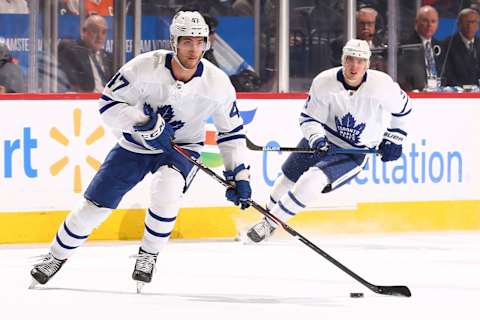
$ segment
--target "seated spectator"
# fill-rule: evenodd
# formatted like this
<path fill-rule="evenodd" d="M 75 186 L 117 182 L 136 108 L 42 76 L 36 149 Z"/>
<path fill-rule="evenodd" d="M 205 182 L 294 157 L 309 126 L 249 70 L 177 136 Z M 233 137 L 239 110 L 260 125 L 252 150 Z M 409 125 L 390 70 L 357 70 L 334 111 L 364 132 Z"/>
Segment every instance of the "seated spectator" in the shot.
<path fill-rule="evenodd" d="M 59 67 L 65 74 L 68 80 L 70 86 L 69 91 L 88 92 L 102 92 L 105 85 L 113 75 L 113 59 L 112 54 L 105 51 L 104 48 L 108 27 L 106 19 L 99 15 L 90 15 L 84 22 L 81 32 L 81 40 L 64 40 L 59 43 L 58 54 Z"/>
<path fill-rule="evenodd" d="M 233 9 L 236 15 L 243 16 L 253 16 L 254 14 L 254 5 L 253 0 L 235 0 L 232 5 L 232 9 Z"/>
<path fill-rule="evenodd" d="M 372 49 L 385 46 L 385 41 L 379 34 L 380 30 L 376 29 L 377 25 L 378 13 L 375 9 L 369 7 L 365 7 L 358 10 L 356 14 L 357 39 L 365 40 L 369 45 L 371 50 Z"/>
<path fill-rule="evenodd" d="M 8 48 L 4 43 L 0 43 L 0 93 L 8 93 L 25 92 L 25 80 L 21 70 L 12 57 Z"/>
<path fill-rule="evenodd" d="M 210 49 L 205 52 L 204 57 L 228 74 L 233 85 L 237 91 L 242 92 L 259 91 L 261 84 L 261 80 L 257 73 L 248 67 L 241 68 L 242 66 L 231 65 L 227 68 L 226 64 L 230 62 L 215 50 L 218 41 L 216 33 L 216 29 L 218 26 L 218 19 L 207 14 L 203 14 L 210 31 L 209 33 Z M 236 72 L 232 72 L 232 68 L 233 66 Z M 238 58 L 234 60 L 237 62 Z"/>
<path fill-rule="evenodd" d="M 445 40 L 445 47 L 448 48 L 448 55 L 446 59 L 446 85 L 451 86 L 476 85 L 479 86 L 480 72 L 480 38 L 475 36 L 479 28 L 479 14 L 475 9 L 467 8 L 460 11 L 457 22 L 459 31 L 455 34 Z"/>
<path fill-rule="evenodd" d="M 380 35 L 380 30 L 377 30 L 378 17 L 378 13 L 374 8 L 366 7 L 357 11 L 356 16 L 357 39 L 359 39 L 367 41 L 372 51 L 372 55 L 370 59 L 370 69 L 379 70 L 385 72 L 387 71 L 386 58 L 385 60 L 386 50 L 386 44 L 384 40 Z"/>
<path fill-rule="evenodd" d="M 28 6 L 26 0 L 0 0 L 0 13 L 2 14 L 6 13 L 23 14 L 28 14 L 29 12 Z"/>
<path fill-rule="evenodd" d="M 94 14 L 105 16 L 113 16 L 113 0 L 83 0 L 84 2 L 85 15 L 88 16 Z M 66 14 L 79 15 L 79 0 L 63 0 L 60 6 L 60 14 Z"/>
<path fill-rule="evenodd" d="M 386 45 L 384 39 L 379 34 L 379 30 L 376 29 L 377 27 L 378 12 L 374 9 L 370 7 L 365 7 L 358 10 L 356 14 L 356 38 L 367 41 L 372 51 L 372 55 L 370 63 L 370 69 L 380 70 L 385 72 L 387 68 L 384 57 Z M 332 42 L 332 50 L 334 53 L 334 57 L 335 65 L 341 65 L 341 60 L 342 50 L 344 43 L 343 39 L 337 39 Z"/>
<path fill-rule="evenodd" d="M 442 52 L 441 43 L 433 37 L 438 27 L 438 13 L 435 8 L 427 5 L 420 8 L 417 12 L 415 23 L 415 31 L 407 39 L 402 41 L 402 45 L 407 49 L 400 48 L 399 55 L 398 82 L 404 91 L 421 90 L 425 88 L 427 84 L 427 78 L 432 82 L 438 83 L 441 76 L 442 62 Z M 415 44 L 419 46 L 410 46 Z M 434 83 L 430 85 L 436 86 Z"/>

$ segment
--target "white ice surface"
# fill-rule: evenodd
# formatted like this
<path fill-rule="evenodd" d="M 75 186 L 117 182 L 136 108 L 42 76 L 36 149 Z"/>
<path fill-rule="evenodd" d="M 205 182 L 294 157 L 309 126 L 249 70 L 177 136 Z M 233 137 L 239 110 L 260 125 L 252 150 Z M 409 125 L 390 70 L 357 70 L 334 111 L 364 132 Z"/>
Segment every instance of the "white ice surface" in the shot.
<path fill-rule="evenodd" d="M 65 319 L 129 319 L 167 319 L 171 320 L 196 319 L 240 319 L 244 320 L 269 319 L 340 319 L 424 319 L 447 320 L 480 319 L 480 232 L 452 233 L 315 237 L 310 240 L 369 282 L 379 285 L 408 285 L 413 295 L 410 299 L 378 295 L 363 286 L 315 252 L 293 238 L 271 241 L 262 245 L 245 245 L 240 242 L 226 241 L 171 241 L 167 248 L 159 257 L 154 281 L 145 287 L 143 295 L 136 294 L 135 284 L 130 278 L 134 261 L 128 256 L 137 252 L 138 242 L 91 242 L 79 249 L 48 284 L 38 289 L 29 290 L 31 262 L 29 258 L 46 252 L 47 245 L 31 246 L 9 245 L 0 246 L 0 319 Z M 349 292 L 364 292 L 364 298 L 349 298 Z"/>

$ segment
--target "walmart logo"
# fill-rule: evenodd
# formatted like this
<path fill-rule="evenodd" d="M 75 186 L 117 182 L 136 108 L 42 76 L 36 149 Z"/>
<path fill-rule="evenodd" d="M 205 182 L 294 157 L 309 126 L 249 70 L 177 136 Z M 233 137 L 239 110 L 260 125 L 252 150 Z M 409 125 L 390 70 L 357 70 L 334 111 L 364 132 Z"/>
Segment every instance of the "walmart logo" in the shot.
<path fill-rule="evenodd" d="M 91 146 L 105 136 L 104 128 L 100 126 L 87 132 L 82 127 L 82 109 L 75 108 L 72 115 L 72 122 L 68 121 L 66 127 L 56 126 L 46 129 L 49 136 L 59 147 L 54 149 L 55 157 L 47 166 L 50 174 L 54 177 L 64 173 L 72 177 L 72 190 L 76 193 L 82 192 L 84 185 L 82 178 L 82 173 L 85 169 L 85 164 L 97 172 L 102 164 L 91 155 Z M 34 156 L 38 156 L 39 148 L 45 145 L 35 137 L 35 128 L 24 127 L 19 136 L 0 140 L 0 163 L 0 178 L 9 179 L 23 175 L 28 178 L 38 178 L 41 170 L 34 166 L 35 162 Z M 201 155 L 204 164 L 211 168 L 223 166 L 223 162 L 216 143 L 217 135 L 212 119 L 208 119 L 204 150 Z M 239 112 L 246 126 L 252 122 L 256 113 L 256 109 Z"/>
<path fill-rule="evenodd" d="M 216 142 L 217 137 L 217 133 L 213 125 L 212 118 L 208 118 L 207 127 L 204 150 L 202 151 L 201 158 L 202 162 L 208 167 L 212 168 L 219 167 L 223 165 L 223 161 L 218 149 Z M 240 111 L 240 115 L 243 119 L 244 125 L 246 125 L 252 122 L 255 116 L 257 108 L 251 110 L 245 111 Z"/>
<path fill-rule="evenodd" d="M 54 127 L 50 128 L 50 137 L 63 146 L 68 147 L 70 144 L 79 142 L 87 146 L 91 145 L 104 136 L 105 132 L 102 126 L 99 126 L 85 137 L 82 136 L 81 129 L 81 109 L 74 109 L 73 114 L 73 130 L 74 136 L 70 139 L 65 136 L 58 128 Z M 71 161 L 71 155 L 65 155 L 50 166 L 50 173 L 54 176 L 58 175 Z M 82 190 L 81 171 L 81 164 L 75 163 L 73 167 L 73 191 L 79 194 Z M 101 163 L 90 155 L 85 156 L 85 162 L 97 172 L 100 167 Z"/>

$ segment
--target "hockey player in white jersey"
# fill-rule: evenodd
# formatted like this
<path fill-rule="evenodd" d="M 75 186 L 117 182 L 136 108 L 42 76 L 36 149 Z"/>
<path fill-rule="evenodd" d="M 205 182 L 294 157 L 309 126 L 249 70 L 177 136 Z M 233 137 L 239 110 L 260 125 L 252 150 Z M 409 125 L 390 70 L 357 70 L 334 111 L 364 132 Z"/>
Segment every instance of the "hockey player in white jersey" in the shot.
<path fill-rule="evenodd" d="M 311 154 L 303 153 L 292 153 L 282 166 L 282 174 L 275 183 L 267 207 L 272 213 L 283 221 L 288 220 L 321 196 L 342 186 L 363 170 L 369 157 L 364 154 L 341 154 L 335 152 L 340 148 L 378 148 L 382 161 L 395 161 L 402 155 L 402 145 L 407 135 L 406 124 L 411 112 L 411 108 L 408 97 L 392 79 L 388 74 L 374 70 L 368 70 L 371 53 L 367 41 L 352 39 L 343 47 L 342 67 L 332 68 L 321 73 L 313 80 L 307 101 L 301 113 L 299 121 L 303 136 L 298 146 L 319 149 L 318 153 Z M 248 230 L 247 237 L 254 242 L 259 242 L 269 237 L 277 226 L 273 221 L 264 219 Z"/>
<path fill-rule="evenodd" d="M 202 58 L 209 45 L 208 38 L 209 30 L 202 16 L 197 11 L 181 11 L 174 16 L 170 28 L 170 38 L 173 51 L 159 50 L 139 55 L 122 67 L 106 86 L 99 101 L 99 111 L 106 125 L 111 128 L 119 143 L 112 149 L 85 192 L 83 201 L 77 209 L 71 211 L 53 239 L 49 253 L 32 269 L 31 274 L 37 283 L 44 284 L 57 272 L 77 247 L 83 244 L 94 228 L 98 227 L 118 205 L 124 195 L 149 173 L 153 174 L 150 190 L 150 204 L 145 217 L 145 228 L 132 276 L 140 286 L 151 281 L 158 253 L 166 244 L 173 229 L 182 198 L 196 172 L 191 163 L 172 148 L 172 141 L 194 156 L 199 158 L 204 139 L 206 122 L 211 116 L 218 131 L 217 142 L 225 164 L 225 177 L 233 183 L 226 193 L 227 198 L 243 209 L 247 207 L 251 192 L 248 167 L 245 158 L 246 150 L 243 123 L 236 105 L 236 94 L 227 75 L 208 61 Z"/>

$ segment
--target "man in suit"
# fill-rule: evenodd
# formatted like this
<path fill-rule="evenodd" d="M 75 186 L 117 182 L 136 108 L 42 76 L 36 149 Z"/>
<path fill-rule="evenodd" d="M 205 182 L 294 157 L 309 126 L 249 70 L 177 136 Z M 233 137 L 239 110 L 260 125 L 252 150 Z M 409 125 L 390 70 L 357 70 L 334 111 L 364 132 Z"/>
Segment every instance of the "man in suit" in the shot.
<path fill-rule="evenodd" d="M 25 79 L 20 68 L 11 55 L 10 51 L 6 44 L 0 42 L 0 93 L 9 93 L 26 92 Z"/>
<path fill-rule="evenodd" d="M 429 86 L 435 86 L 437 82 L 442 76 L 442 63 L 443 63 L 441 42 L 432 37 L 437 32 L 439 15 L 436 9 L 431 6 L 426 5 L 421 7 L 417 12 L 415 23 L 415 32 L 401 43 L 407 47 L 401 47 L 399 54 L 398 82 L 403 90 L 407 91 L 424 89 L 427 85 L 427 80 L 430 80 Z M 419 46 L 410 46 L 415 44 Z"/>
<path fill-rule="evenodd" d="M 369 7 L 365 7 L 358 10 L 356 14 L 356 25 L 357 39 L 366 40 L 369 46 L 372 51 L 372 55 L 370 59 L 370 69 L 378 70 L 386 72 L 387 68 L 385 56 L 386 52 L 386 44 L 383 38 L 379 36 L 379 30 L 377 30 L 377 26 L 378 12 L 374 9 Z"/>
<path fill-rule="evenodd" d="M 459 11 L 457 23 L 459 31 L 455 34 L 445 40 L 445 47 L 449 47 L 446 63 L 446 84 L 450 86 L 480 85 L 480 38 L 475 36 L 479 27 L 479 21 L 480 15 L 476 10 L 469 8 Z"/>
<path fill-rule="evenodd" d="M 377 24 L 378 13 L 374 8 L 368 7 L 362 7 L 356 13 L 356 39 L 366 40 L 372 52 L 372 56 L 370 59 L 370 69 L 380 70 L 386 72 L 386 66 L 384 56 L 385 43 L 383 38 L 378 35 Z M 343 38 L 332 41 L 331 46 L 333 54 L 334 65 L 341 65 L 341 60 L 342 50 L 345 43 Z"/>
<path fill-rule="evenodd" d="M 113 75 L 113 58 L 111 53 L 107 53 L 104 49 L 108 27 L 106 19 L 99 15 L 90 15 L 85 21 L 81 31 L 81 40 L 64 40 L 59 43 L 58 51 L 59 61 L 59 67 L 65 74 L 69 83 L 68 88 L 69 91 L 85 92 L 102 92 L 105 85 Z"/>

